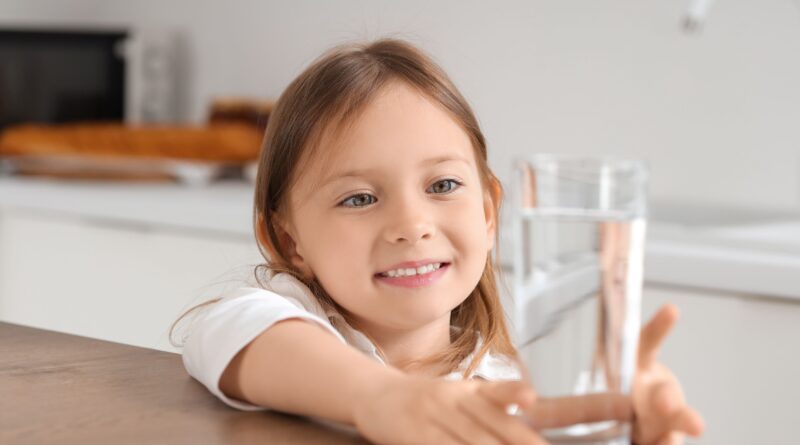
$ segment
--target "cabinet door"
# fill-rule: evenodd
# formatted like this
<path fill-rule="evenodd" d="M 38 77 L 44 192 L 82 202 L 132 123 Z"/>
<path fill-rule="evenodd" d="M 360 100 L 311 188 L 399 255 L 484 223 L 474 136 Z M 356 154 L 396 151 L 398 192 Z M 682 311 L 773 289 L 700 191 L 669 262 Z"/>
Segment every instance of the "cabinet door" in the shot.
<path fill-rule="evenodd" d="M 20 212 L 0 213 L 0 320 L 163 350 L 173 350 L 167 335 L 172 322 L 189 307 L 218 295 L 226 289 L 252 284 L 253 267 L 262 261 L 253 239 L 243 236 L 221 237 L 202 232 L 171 230 L 141 226 L 96 222 L 66 217 Z"/>
<path fill-rule="evenodd" d="M 796 426 L 800 421 L 800 411 L 797 406 L 800 395 L 800 304 L 791 301 L 664 287 L 646 286 L 643 297 L 644 321 L 648 319 L 659 306 L 667 302 L 675 303 L 680 308 L 681 318 L 662 349 L 661 360 L 673 370 L 683 385 L 688 401 L 702 413 L 706 421 L 706 432 L 703 438 L 688 443 L 745 445 L 750 444 L 781 444 L 798 443 Z"/>

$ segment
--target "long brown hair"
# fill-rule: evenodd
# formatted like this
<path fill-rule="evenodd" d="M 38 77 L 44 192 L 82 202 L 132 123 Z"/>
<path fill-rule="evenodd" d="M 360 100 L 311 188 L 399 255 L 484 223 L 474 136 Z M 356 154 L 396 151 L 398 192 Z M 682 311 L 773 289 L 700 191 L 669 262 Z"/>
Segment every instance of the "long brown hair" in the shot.
<path fill-rule="evenodd" d="M 443 70 L 424 53 L 410 44 L 396 39 L 383 39 L 367 44 L 349 44 L 336 47 L 322 55 L 304 71 L 286 88 L 270 116 L 259 163 L 255 195 L 254 222 L 258 246 L 267 263 L 257 267 L 256 272 L 289 273 L 307 285 L 322 304 L 336 309 L 349 323 L 353 324 L 348 312 L 334 301 L 316 280 L 307 278 L 291 264 L 282 246 L 280 229 L 276 218 L 282 210 L 301 163 L 327 154 L 320 152 L 319 138 L 324 131 L 340 131 L 349 125 L 379 91 L 391 81 L 401 81 L 416 89 L 444 108 L 471 138 L 483 187 L 492 199 L 496 227 L 502 193 L 499 182 L 488 166 L 486 143 L 473 111 Z M 464 371 L 464 377 L 470 376 L 487 352 L 513 356 L 517 354 L 510 339 L 498 293 L 493 258 L 489 255 L 479 283 L 463 303 L 451 312 L 451 326 L 458 329 L 446 351 L 416 362 L 420 365 L 437 364 L 444 374 L 452 372 L 476 349 L 480 338 L 482 344 Z"/>

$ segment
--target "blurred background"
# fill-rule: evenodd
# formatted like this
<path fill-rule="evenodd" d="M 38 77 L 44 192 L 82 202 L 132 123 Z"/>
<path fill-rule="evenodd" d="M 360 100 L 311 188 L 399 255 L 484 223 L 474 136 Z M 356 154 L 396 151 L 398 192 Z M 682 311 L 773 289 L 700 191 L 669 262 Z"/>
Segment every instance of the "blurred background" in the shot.
<path fill-rule="evenodd" d="M 683 382 L 688 400 L 706 416 L 707 428 L 702 444 L 797 443 L 791 424 L 797 420 L 800 324 L 800 129 L 800 0 L 534 1 L 469 2 L 465 1 L 210 1 L 28 0 L 0 4 L 0 320 L 159 349 L 176 350 L 168 341 L 168 327 L 187 307 L 252 280 L 252 266 L 261 261 L 251 232 L 253 162 L 273 103 L 290 81 L 319 54 L 337 43 L 389 36 L 406 39 L 426 50 L 442 65 L 473 106 L 488 140 L 490 163 L 507 188 L 511 186 L 513 159 L 531 153 L 612 155 L 648 161 L 650 211 L 646 246 L 643 306 L 645 318 L 664 302 L 677 303 L 683 315 L 662 356 Z M 504 234 L 500 244 L 500 262 L 512 274 L 506 256 L 515 240 Z"/>

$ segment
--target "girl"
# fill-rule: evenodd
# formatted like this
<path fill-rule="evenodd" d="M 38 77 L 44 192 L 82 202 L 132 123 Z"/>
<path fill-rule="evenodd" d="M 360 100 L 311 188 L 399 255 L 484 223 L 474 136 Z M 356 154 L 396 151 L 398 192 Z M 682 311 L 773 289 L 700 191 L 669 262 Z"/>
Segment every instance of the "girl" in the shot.
<path fill-rule="evenodd" d="M 259 165 L 255 202 L 255 233 L 265 259 L 263 289 L 246 288 L 206 306 L 194 319 L 182 354 L 187 371 L 224 402 L 239 409 L 272 409 L 350 424 L 374 443 L 420 444 L 544 444 L 536 429 L 611 418 L 634 419 L 636 443 L 680 444 L 682 432 L 698 436 L 703 428 L 699 415 L 684 404 L 681 388 L 668 370 L 654 362 L 658 347 L 677 317 L 674 308 L 663 308 L 642 331 L 638 373 L 632 399 L 609 394 L 575 409 L 570 399 L 536 401 L 533 388 L 521 381 L 497 291 L 491 250 L 494 244 L 502 193 L 500 184 L 487 165 L 486 143 L 471 108 L 441 69 L 408 43 L 385 39 L 370 44 L 338 47 L 321 57 L 288 86 L 270 117 Z M 522 411 L 523 417 L 506 413 L 514 405 Z"/>

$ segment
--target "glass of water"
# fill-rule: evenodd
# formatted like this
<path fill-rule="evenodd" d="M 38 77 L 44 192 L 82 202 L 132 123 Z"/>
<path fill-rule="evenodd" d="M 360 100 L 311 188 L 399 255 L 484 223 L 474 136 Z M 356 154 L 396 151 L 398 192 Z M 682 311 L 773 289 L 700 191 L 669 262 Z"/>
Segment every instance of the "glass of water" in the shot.
<path fill-rule="evenodd" d="M 638 343 L 646 221 L 646 186 L 648 169 L 643 161 L 606 157 L 540 154 L 516 160 L 512 200 L 514 229 L 513 278 L 514 318 L 516 341 L 525 374 L 541 399 L 571 398 L 572 403 L 597 403 L 602 394 L 629 395 L 634 377 Z M 630 444 L 631 426 L 628 421 L 603 420 L 591 423 L 573 424 L 550 423 L 550 428 L 540 431 L 552 444 Z M 609 401 L 607 419 L 614 418 Z"/>

